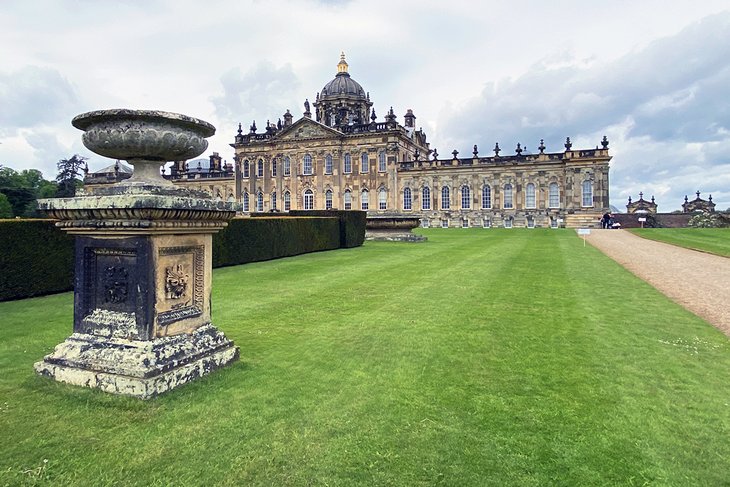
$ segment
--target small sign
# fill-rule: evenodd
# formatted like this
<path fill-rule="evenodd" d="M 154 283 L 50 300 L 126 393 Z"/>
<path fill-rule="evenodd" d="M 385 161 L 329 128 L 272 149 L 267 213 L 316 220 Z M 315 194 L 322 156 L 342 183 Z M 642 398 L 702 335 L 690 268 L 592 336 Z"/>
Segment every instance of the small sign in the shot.
<path fill-rule="evenodd" d="M 577 231 L 578 235 L 590 235 L 591 232 L 590 229 L 585 228 L 579 228 Z"/>
<path fill-rule="evenodd" d="M 638 221 L 641 222 L 646 222 L 647 220 L 647 218 L 643 217 L 638 218 Z"/>

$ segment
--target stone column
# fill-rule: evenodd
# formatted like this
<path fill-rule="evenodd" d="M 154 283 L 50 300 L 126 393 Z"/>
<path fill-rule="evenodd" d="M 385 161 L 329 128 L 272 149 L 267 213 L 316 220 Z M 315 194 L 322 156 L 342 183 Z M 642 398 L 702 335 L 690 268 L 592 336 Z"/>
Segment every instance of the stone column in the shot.
<path fill-rule="evenodd" d="M 211 323 L 211 302 L 212 234 L 225 227 L 235 213 L 233 203 L 214 200 L 205 193 L 177 188 L 159 175 L 159 166 L 166 161 L 183 160 L 198 156 L 208 147 L 205 138 L 214 134 L 215 128 L 206 122 L 182 115 L 156 111 L 106 110 L 78 115 L 73 121 L 74 126 L 85 131 L 83 141 L 87 148 L 104 156 L 128 160 L 136 168 L 133 178 L 71 198 L 39 200 L 39 208 L 60 221 L 56 225 L 76 237 L 73 334 L 34 367 L 38 373 L 62 382 L 101 389 L 107 392 L 149 398 L 202 376 L 237 359 L 240 350 Z"/>

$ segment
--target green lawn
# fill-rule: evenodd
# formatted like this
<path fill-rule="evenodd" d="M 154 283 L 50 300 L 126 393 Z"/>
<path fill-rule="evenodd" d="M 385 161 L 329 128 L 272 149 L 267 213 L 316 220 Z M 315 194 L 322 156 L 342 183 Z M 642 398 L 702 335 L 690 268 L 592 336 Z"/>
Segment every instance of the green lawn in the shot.
<path fill-rule="evenodd" d="M 647 228 L 643 229 L 631 229 L 630 231 L 642 237 L 675 245 L 687 248 L 704 251 L 718 255 L 730 257 L 730 228 Z"/>
<path fill-rule="evenodd" d="M 204 379 L 147 402 L 60 384 L 35 375 L 31 365 L 71 332 L 72 293 L 0 304 L 0 485 L 364 485 L 542 486 L 549 485 L 728 485 L 730 466 L 730 341 L 717 330 L 675 304 L 583 242 L 572 230 L 526 229 L 430 229 L 426 244 L 370 242 L 360 247 L 221 269 L 214 271 L 214 322 L 241 347 L 241 361 Z"/>

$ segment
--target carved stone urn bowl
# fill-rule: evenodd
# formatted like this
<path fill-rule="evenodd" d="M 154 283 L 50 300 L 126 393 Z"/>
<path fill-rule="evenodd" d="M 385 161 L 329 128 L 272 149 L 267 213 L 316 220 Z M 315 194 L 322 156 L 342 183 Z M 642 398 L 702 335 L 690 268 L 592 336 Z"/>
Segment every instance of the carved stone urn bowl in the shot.
<path fill-rule="evenodd" d="M 105 157 L 125 160 L 134 166 L 134 175 L 122 184 L 126 186 L 143 185 L 173 187 L 172 183 L 161 177 L 159 169 L 164 162 L 186 160 L 196 157 L 207 149 L 209 143 L 204 139 L 215 134 L 215 127 L 209 123 L 199 119 L 180 114 L 162 111 L 150 110 L 110 109 L 87 112 L 76 116 L 72 121 L 73 126 L 85 132 L 82 137 L 83 144 L 90 150 Z"/>

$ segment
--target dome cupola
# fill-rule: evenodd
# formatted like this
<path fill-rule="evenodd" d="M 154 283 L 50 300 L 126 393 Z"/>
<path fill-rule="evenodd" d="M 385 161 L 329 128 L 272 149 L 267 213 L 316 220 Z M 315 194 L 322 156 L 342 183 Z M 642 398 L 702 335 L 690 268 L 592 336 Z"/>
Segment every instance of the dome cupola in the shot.
<path fill-rule="evenodd" d="M 316 112 L 317 121 L 329 126 L 368 123 L 368 117 L 372 103 L 369 99 L 369 95 L 358 82 L 351 77 L 348 71 L 349 66 L 345 59 L 344 51 L 340 57 L 335 78 L 328 82 L 318 94 L 314 104 Z"/>

